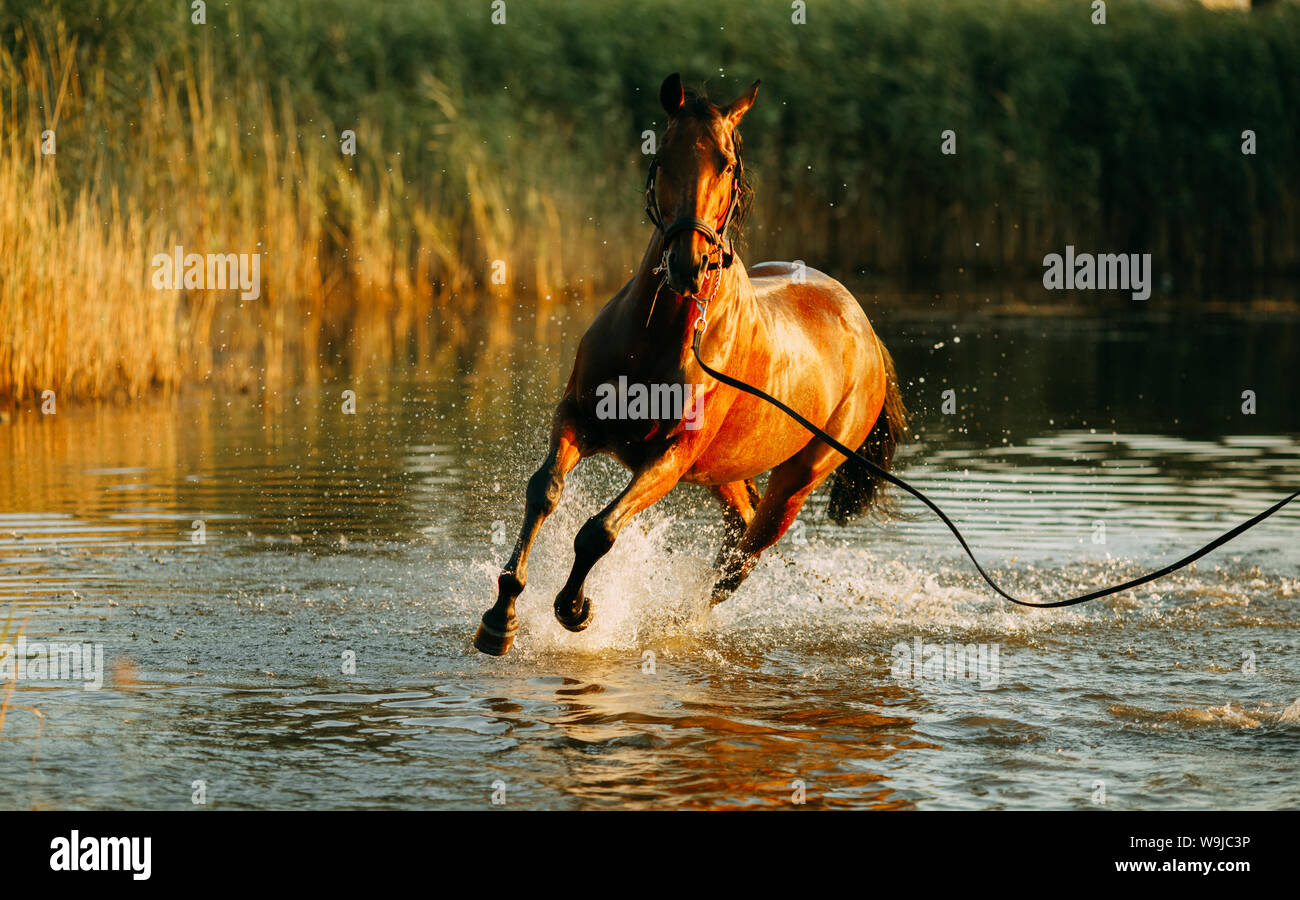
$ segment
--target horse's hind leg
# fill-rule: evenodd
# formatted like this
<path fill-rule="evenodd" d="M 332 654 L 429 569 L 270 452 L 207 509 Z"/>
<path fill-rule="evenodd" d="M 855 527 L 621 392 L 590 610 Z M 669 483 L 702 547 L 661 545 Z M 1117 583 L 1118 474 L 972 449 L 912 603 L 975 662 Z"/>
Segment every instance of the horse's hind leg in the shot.
<path fill-rule="evenodd" d="M 528 556 L 541 524 L 559 503 L 565 477 L 582 457 L 575 431 L 562 405 L 556 416 L 549 452 L 545 460 L 529 481 L 526 496 L 526 510 L 519 537 L 512 554 L 498 579 L 499 590 L 497 602 L 484 614 L 473 643 L 478 650 L 491 655 L 504 655 L 510 648 L 518 628 L 514 610 L 516 598 L 522 593 L 526 582 Z"/>
<path fill-rule="evenodd" d="M 760 497 L 753 479 L 709 487 L 710 492 L 723 504 L 724 528 L 723 542 L 714 563 L 714 567 L 721 569 L 730 555 L 736 548 L 746 528 L 754 517 L 756 505 L 760 502 Z"/>
<path fill-rule="evenodd" d="M 674 487 L 689 464 L 680 462 L 671 455 L 660 458 L 635 474 L 623 492 L 601 512 L 587 521 L 579 531 L 574 541 L 575 561 L 569 578 L 557 596 L 554 605 L 557 620 L 568 630 L 578 632 L 589 626 L 592 615 L 590 602 L 583 592 L 585 579 L 596 562 L 611 549 L 619 532 L 637 514 L 657 502 Z"/>
<path fill-rule="evenodd" d="M 713 588 L 712 603 L 716 604 L 725 601 L 752 571 L 763 551 L 779 540 L 793 523 L 806 499 L 844 458 L 818 441 L 773 470 L 766 490 L 740 540 L 721 565 L 722 573 Z"/>

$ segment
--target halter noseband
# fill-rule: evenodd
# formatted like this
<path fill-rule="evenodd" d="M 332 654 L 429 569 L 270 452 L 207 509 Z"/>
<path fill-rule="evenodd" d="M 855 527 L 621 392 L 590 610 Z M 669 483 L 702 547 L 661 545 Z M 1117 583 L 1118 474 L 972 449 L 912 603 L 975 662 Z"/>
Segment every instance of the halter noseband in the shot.
<path fill-rule="evenodd" d="M 740 146 L 738 140 L 734 145 L 736 161 L 731 193 L 725 215 L 720 228 L 716 230 L 705 220 L 695 217 L 679 217 L 665 228 L 659 208 L 655 188 L 659 164 L 657 156 L 651 162 L 645 189 L 645 212 L 658 231 L 662 233 L 665 248 L 671 239 L 682 232 L 697 231 L 704 235 L 712 247 L 720 251 L 720 260 L 707 262 L 706 271 L 729 268 L 734 260 L 734 247 L 725 237 L 739 203 L 743 168 Z"/>

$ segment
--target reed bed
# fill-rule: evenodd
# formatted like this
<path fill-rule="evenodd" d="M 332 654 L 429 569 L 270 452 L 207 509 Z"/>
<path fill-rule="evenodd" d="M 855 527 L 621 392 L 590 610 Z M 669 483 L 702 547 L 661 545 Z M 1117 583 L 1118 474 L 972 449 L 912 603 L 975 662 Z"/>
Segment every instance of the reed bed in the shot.
<path fill-rule="evenodd" d="M 292 0 L 274 4 L 208 5 L 205 25 L 191 23 L 189 5 L 155 0 L 0 1 L 0 405 L 37 406 L 44 394 L 129 399 L 205 381 L 258 390 L 318 378 L 322 364 L 359 367 L 465 340 L 520 306 L 541 323 L 559 306 L 602 299 L 629 274 L 648 235 L 640 209 L 644 131 L 663 129 L 656 86 L 673 69 L 725 100 L 759 76 L 765 84 L 746 124 L 746 158 L 758 190 L 743 246 L 748 258 L 801 258 L 848 281 L 972 272 L 989 279 L 1031 277 L 1045 254 L 1073 244 L 1153 253 L 1178 290 L 1300 268 L 1300 10 L 1292 3 L 1249 14 L 1187 3 L 1111 4 L 1106 26 L 1092 25 L 1087 3 L 974 0 L 810 4 L 806 25 L 792 24 L 789 4 L 510 0 L 506 24 L 492 24 L 490 4 Z M 261 296 L 243 300 L 233 291 L 155 289 L 150 260 L 180 244 L 190 253 L 260 253 Z M 957 133 L 957 156 L 938 152 L 945 129 Z M 1241 131 L 1257 133 L 1258 154 L 1241 154 Z M 57 153 L 42 153 L 44 132 L 54 131 Z M 344 132 L 355 134 L 356 155 L 343 153 Z"/>

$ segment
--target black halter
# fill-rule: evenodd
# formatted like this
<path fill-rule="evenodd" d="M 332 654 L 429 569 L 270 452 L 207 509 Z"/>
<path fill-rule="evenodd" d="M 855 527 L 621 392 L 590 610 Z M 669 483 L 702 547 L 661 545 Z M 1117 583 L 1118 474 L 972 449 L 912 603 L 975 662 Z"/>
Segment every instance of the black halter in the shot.
<path fill-rule="evenodd" d="M 734 144 L 736 162 L 731 193 L 721 227 L 716 231 L 708 222 L 696 217 L 679 217 L 665 228 L 659 208 L 655 188 L 659 164 L 657 156 L 652 160 L 645 187 L 646 213 L 658 231 L 662 233 L 664 246 L 677 234 L 687 231 L 697 231 L 703 234 L 713 247 L 720 250 L 720 260 L 708 262 L 706 271 L 729 268 L 735 258 L 734 247 L 726 237 L 728 229 L 739 205 L 743 168 L 739 141 Z"/>

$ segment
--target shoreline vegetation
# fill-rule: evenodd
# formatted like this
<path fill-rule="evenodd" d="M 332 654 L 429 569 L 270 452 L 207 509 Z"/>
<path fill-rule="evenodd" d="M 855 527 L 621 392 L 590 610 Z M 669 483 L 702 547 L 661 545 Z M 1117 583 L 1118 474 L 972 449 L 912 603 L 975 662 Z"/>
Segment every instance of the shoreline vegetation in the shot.
<path fill-rule="evenodd" d="M 1182 295 L 1300 275 L 1300 5 L 1282 3 L 1257 13 L 1205 9 L 1198 3 L 1111 4 L 1106 25 L 1091 24 L 1089 4 L 1019 0 L 872 0 L 809 6 L 806 25 L 792 24 L 790 4 L 509 0 L 505 24 L 493 24 L 491 4 L 298 0 L 269 4 L 207 4 L 205 24 L 193 24 L 190 4 L 151 0 L 0 0 L 0 408 L 39 407 L 42 395 L 127 400 L 203 382 L 261 391 L 317 379 L 322 362 L 355 368 L 477 340 L 484 320 L 534 316 L 540 324 L 569 303 L 602 302 L 636 265 L 649 231 L 641 211 L 646 132 L 663 130 L 657 85 L 672 70 L 724 102 L 757 77 L 764 83 L 744 131 L 757 193 L 741 246 L 746 259 L 802 259 L 850 284 L 896 279 L 918 286 L 936 279 L 1040 279 L 1044 255 L 1071 244 L 1091 251 L 1149 253 Z M 178 247 L 203 255 L 258 255 L 259 291 L 155 287 L 151 260 Z M 955 133 L 956 154 L 940 153 L 943 131 Z M 1245 130 L 1255 132 L 1255 154 L 1241 152 Z"/>

